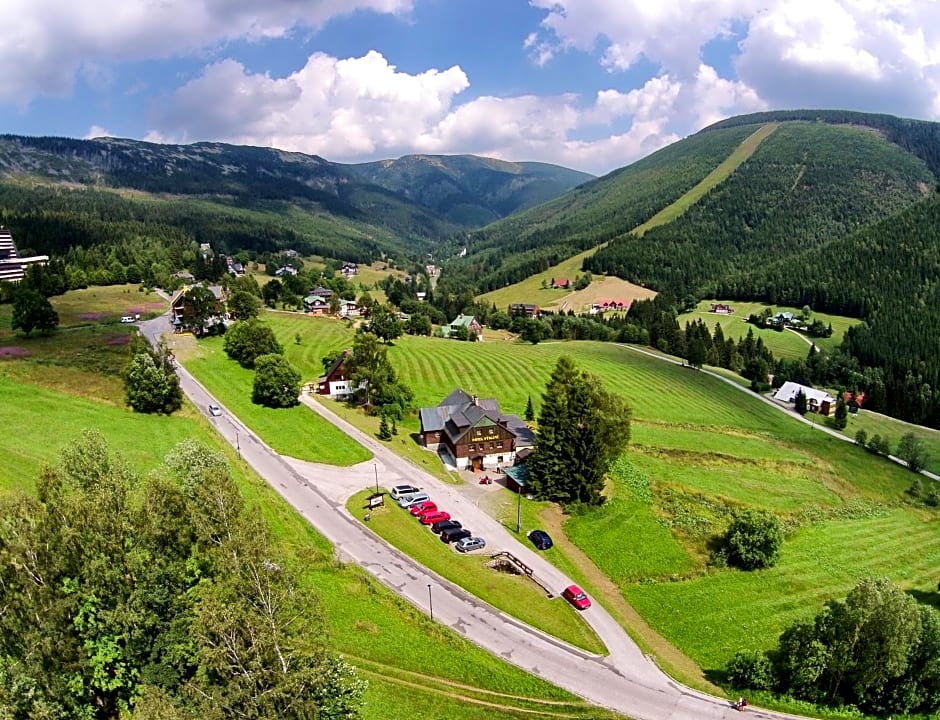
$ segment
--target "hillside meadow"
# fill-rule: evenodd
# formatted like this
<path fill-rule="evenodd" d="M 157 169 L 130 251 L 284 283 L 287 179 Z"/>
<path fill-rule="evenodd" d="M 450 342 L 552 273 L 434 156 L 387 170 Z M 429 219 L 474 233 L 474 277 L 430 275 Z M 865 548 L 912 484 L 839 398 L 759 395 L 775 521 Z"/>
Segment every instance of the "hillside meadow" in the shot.
<path fill-rule="evenodd" d="M 495 714 L 509 718 L 552 718 L 561 716 L 586 720 L 615 717 L 486 653 L 448 629 L 435 623 L 355 566 L 335 562 L 332 547 L 260 479 L 213 430 L 203 416 L 187 402 L 174 416 L 138 415 L 123 407 L 120 390 L 109 381 L 127 360 L 127 343 L 106 346 L 115 350 L 93 368 L 80 358 L 93 355 L 91 342 L 115 330 L 106 323 L 66 329 L 45 338 L 23 338 L 9 334 L 9 306 L 0 306 L 0 347 L 9 347 L 11 341 L 32 351 L 30 355 L 0 359 L 0 423 L 9 430 L 0 440 L 0 493 L 31 492 L 42 466 L 55 463 L 61 449 L 91 427 L 102 433 L 115 453 L 121 454 L 137 473 L 148 473 L 180 441 L 191 438 L 225 454 L 243 495 L 263 513 L 277 551 L 303 569 L 302 580 L 316 589 L 324 619 L 326 643 L 353 663 L 370 683 L 362 715 L 365 720 L 406 720 L 443 713 L 455 720 L 486 720 Z M 64 299 L 75 304 L 77 315 L 95 312 L 108 313 L 108 296 L 78 301 L 68 295 Z M 41 369 L 47 366 L 73 381 L 46 387 L 53 374 Z M 77 338 L 83 337 L 85 351 L 76 354 Z"/>
<path fill-rule="evenodd" d="M 598 375 L 609 389 L 629 399 L 633 408 L 633 442 L 613 473 L 608 506 L 569 517 L 565 527 L 571 538 L 618 586 L 655 629 L 711 673 L 718 673 L 741 642 L 763 648 L 772 645 L 780 629 L 795 618 L 813 616 L 827 598 L 842 597 L 863 574 L 887 575 L 904 586 L 925 593 L 936 590 L 935 568 L 940 560 L 940 530 L 935 512 L 916 508 L 906 500 L 911 475 L 902 468 L 802 424 L 744 392 L 703 373 L 667 363 L 629 347 L 600 343 L 543 343 L 533 346 L 510 341 L 470 344 L 434 338 L 401 337 L 390 348 L 391 361 L 415 392 L 417 406 L 436 403 L 456 386 L 484 397 L 497 396 L 504 411 L 521 414 L 530 395 L 538 412 L 543 387 L 557 358 L 567 353 L 582 367 Z M 762 507 L 783 517 L 789 532 L 782 560 L 774 570 L 752 573 L 708 567 L 708 540 L 723 529 L 735 508 Z M 309 377 L 320 371 L 319 357 L 350 344 L 352 336 L 341 322 L 271 313 L 266 317 L 283 341 L 300 333 L 301 343 L 287 348 L 293 362 Z M 876 538 L 886 533 L 908 541 L 879 543 Z M 811 561 L 824 554 L 826 563 Z"/>

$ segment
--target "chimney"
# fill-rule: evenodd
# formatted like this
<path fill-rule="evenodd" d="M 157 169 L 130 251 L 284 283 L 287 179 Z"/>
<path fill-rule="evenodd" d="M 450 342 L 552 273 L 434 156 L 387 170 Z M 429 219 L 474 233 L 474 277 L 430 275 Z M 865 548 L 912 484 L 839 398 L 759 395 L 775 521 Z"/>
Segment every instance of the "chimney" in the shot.
<path fill-rule="evenodd" d="M 478 406 L 478 399 L 477 395 L 474 394 L 472 397 L 472 404 L 476 406 L 477 404 Z"/>

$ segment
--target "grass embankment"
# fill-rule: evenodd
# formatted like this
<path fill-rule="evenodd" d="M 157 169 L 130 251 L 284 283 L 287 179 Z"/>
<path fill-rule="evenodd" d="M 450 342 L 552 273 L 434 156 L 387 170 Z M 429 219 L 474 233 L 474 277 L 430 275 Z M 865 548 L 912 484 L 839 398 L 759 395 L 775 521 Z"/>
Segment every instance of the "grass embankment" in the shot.
<path fill-rule="evenodd" d="M 603 654 L 606 649 L 590 628 L 561 597 L 549 599 L 543 589 L 526 577 L 498 572 L 486 566 L 493 548 L 468 554 L 460 554 L 453 547 L 440 541 L 439 536 L 423 525 L 407 511 L 392 503 L 371 513 L 369 528 L 410 557 L 497 608 L 543 631 L 592 653 Z M 347 507 L 354 516 L 360 516 L 370 491 L 364 490 L 348 500 Z"/>
<path fill-rule="evenodd" d="M 746 322 L 750 314 L 761 314 L 769 306 L 774 314 L 781 312 L 791 312 L 798 315 L 802 312 L 801 308 L 770 305 L 752 302 L 706 300 L 699 303 L 695 311 L 678 316 L 679 326 L 684 327 L 686 322 L 694 322 L 701 319 L 712 332 L 716 324 L 720 325 L 725 338 L 737 339 L 746 337 L 749 330 L 753 330 L 755 338 L 760 337 L 777 358 L 797 359 L 807 357 L 812 343 L 819 348 L 830 351 L 840 345 L 848 328 L 861 322 L 857 319 L 823 313 L 813 313 L 811 321 L 817 319 L 833 328 L 833 334 L 828 338 L 814 338 L 788 330 L 777 331 L 772 329 L 759 328 Z M 731 315 L 716 314 L 709 311 L 712 304 L 722 302 L 735 308 L 735 313 Z"/>
<path fill-rule="evenodd" d="M 898 442 L 905 434 L 912 433 L 923 441 L 927 456 L 925 467 L 929 471 L 940 474 L 940 431 L 922 426 L 915 425 L 887 416 L 862 409 L 856 414 L 849 414 L 847 427 L 841 432 L 848 437 L 854 439 L 858 430 L 865 430 L 869 439 L 877 434 L 884 438 L 888 438 L 892 453 L 897 447 Z"/>
<path fill-rule="evenodd" d="M 577 312 L 585 311 L 592 301 L 589 296 L 562 290 L 543 289 L 542 284 L 554 278 L 567 278 L 573 281 L 580 274 L 583 261 L 595 253 L 598 248 L 592 248 L 567 259 L 546 270 L 512 285 L 480 295 L 477 300 L 485 304 L 495 303 L 497 307 L 502 309 L 513 303 L 533 303 L 546 308 L 560 307 L 567 300 L 567 305 L 563 310 L 573 309 Z M 762 141 L 777 128 L 778 123 L 770 123 L 761 127 L 741 142 L 733 152 L 704 178 L 671 204 L 661 210 L 631 232 L 640 236 L 652 228 L 672 222 L 728 177 L 746 160 L 752 155 Z M 618 279 L 618 284 L 605 288 L 603 297 L 623 300 L 648 298 L 656 293 L 645 288 Z"/>
<path fill-rule="evenodd" d="M 310 611 L 324 614 L 326 645 L 347 657 L 370 682 L 363 715 L 366 720 L 406 719 L 443 714 L 455 720 L 482 720 L 495 716 L 515 718 L 611 718 L 615 717 L 486 653 L 448 629 L 436 624 L 358 568 L 335 562 L 332 547 L 245 465 L 192 406 L 169 417 L 139 415 L 116 405 L 119 399 L 109 395 L 92 399 L 90 388 L 111 386 L 88 380 L 95 372 L 85 365 L 68 372 L 68 363 L 75 359 L 72 339 L 86 330 L 60 332 L 43 341 L 44 353 L 0 361 L 0 423 L 10 430 L 0 440 L 0 450 L 7 462 L 0 464 L 0 492 L 31 491 L 42 465 L 55 463 L 60 449 L 87 428 L 97 428 L 138 472 L 149 472 L 178 441 L 191 437 L 225 454 L 245 498 L 261 509 L 277 549 L 304 569 L 303 580 L 316 589 L 321 604 Z M 54 362 L 66 376 L 81 378 L 83 384 L 56 390 L 41 386 L 45 378 L 29 371 L 29 366 Z M 114 372 L 126 362 L 127 345 L 119 346 L 125 356 L 115 355 L 99 372 Z M 34 350 L 33 339 L 20 339 L 21 343 Z M 87 329 L 93 338 L 99 328 Z"/>

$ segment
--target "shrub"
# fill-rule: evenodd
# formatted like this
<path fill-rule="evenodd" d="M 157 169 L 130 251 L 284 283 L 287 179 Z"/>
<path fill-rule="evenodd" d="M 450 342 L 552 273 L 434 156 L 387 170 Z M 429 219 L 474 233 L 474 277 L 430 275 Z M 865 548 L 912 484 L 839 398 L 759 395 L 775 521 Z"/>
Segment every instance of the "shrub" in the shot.
<path fill-rule="evenodd" d="M 301 381 L 301 376 L 287 360 L 284 356 L 276 354 L 268 354 L 256 358 L 255 363 L 256 369 L 252 397 L 254 403 L 274 408 L 289 407 L 297 405 Z"/>
<path fill-rule="evenodd" d="M 865 447 L 868 441 L 868 437 L 867 432 L 863 429 L 859 429 L 855 435 L 855 442 L 858 446 Z"/>
<path fill-rule="evenodd" d="M 768 690 L 773 688 L 775 684 L 775 676 L 772 662 L 766 654 L 762 653 L 738 651 L 726 667 L 729 682 L 735 688 L 741 689 Z"/>
<path fill-rule="evenodd" d="M 783 527 L 781 522 L 774 514 L 764 511 L 748 510 L 734 517 L 723 539 L 723 546 L 727 548 L 729 562 L 745 570 L 773 567 L 778 557 L 783 538 Z"/>

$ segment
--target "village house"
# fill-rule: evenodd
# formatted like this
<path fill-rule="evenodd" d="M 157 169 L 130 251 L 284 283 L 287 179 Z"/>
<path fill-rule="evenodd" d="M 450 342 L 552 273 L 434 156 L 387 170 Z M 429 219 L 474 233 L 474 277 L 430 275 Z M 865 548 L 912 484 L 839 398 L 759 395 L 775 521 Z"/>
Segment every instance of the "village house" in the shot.
<path fill-rule="evenodd" d="M 533 447 L 535 440 L 534 433 L 518 416 L 503 414 L 496 399 L 479 399 L 458 388 L 451 393 L 437 406 L 420 409 L 421 437 L 423 445 L 441 454 L 445 462 L 459 469 L 466 469 L 475 471 L 513 465 L 520 450 Z"/>
<path fill-rule="evenodd" d="M 710 305 L 710 312 L 714 313 L 721 314 L 729 315 L 734 313 L 735 309 L 727 304 L 719 303 L 714 303 Z"/>
<path fill-rule="evenodd" d="M 355 389 L 352 385 L 351 375 L 347 361 L 351 354 L 350 350 L 346 349 L 339 354 L 323 376 L 318 378 L 316 393 L 320 395 L 324 395 L 334 399 L 345 399 L 352 395 Z"/>
<path fill-rule="evenodd" d="M 48 262 L 49 257 L 45 255 L 26 257 L 20 257 L 10 231 L 0 227 L 0 281 L 15 282 L 22 280 L 25 276 L 28 266 L 33 264 L 44 265 Z"/>
<path fill-rule="evenodd" d="M 358 275 L 358 265 L 355 263 L 348 263 L 344 263 L 340 270 L 344 277 L 349 278 Z"/>
<path fill-rule="evenodd" d="M 345 318 L 359 317 L 361 313 L 357 302 L 353 300 L 345 300 L 340 300 L 338 315 Z"/>
<path fill-rule="evenodd" d="M 509 305 L 508 310 L 509 317 L 524 317 L 535 318 L 539 316 L 539 309 L 538 305 L 533 304 L 515 303 Z"/>
<path fill-rule="evenodd" d="M 226 257 L 227 265 L 228 272 L 233 275 L 238 276 L 243 276 L 245 273 L 245 269 L 242 263 L 235 261 L 231 256 Z"/>
<path fill-rule="evenodd" d="M 617 311 L 624 312 L 628 311 L 631 305 L 631 300 L 603 300 L 592 304 L 589 312 L 593 315 L 596 314 L 602 314 L 608 311 Z"/>
<path fill-rule="evenodd" d="M 282 277 L 286 275 L 296 276 L 298 273 L 298 269 L 290 265 L 285 265 L 275 270 L 275 277 Z"/>
<path fill-rule="evenodd" d="M 329 313 L 330 308 L 330 304 L 328 300 L 317 294 L 312 294 L 303 298 L 303 304 L 304 312 L 313 315 L 325 315 Z"/>
<path fill-rule="evenodd" d="M 565 278 L 557 278 L 552 280 L 552 289 L 567 289 L 571 287 L 571 283 L 569 279 Z"/>
<path fill-rule="evenodd" d="M 333 297 L 334 293 L 332 289 L 321 286 L 319 286 L 309 292 L 309 296 L 316 296 L 328 301 Z"/>
<path fill-rule="evenodd" d="M 171 322 L 175 333 L 193 332 L 194 328 L 190 320 L 192 313 L 188 307 L 187 292 L 196 286 L 183 285 L 171 298 L 170 307 Z M 224 289 L 218 285 L 207 286 L 203 284 L 213 295 L 216 300 L 214 313 L 207 322 L 208 327 L 222 323 L 226 321 L 225 296 Z"/>
<path fill-rule="evenodd" d="M 483 341 L 483 327 L 474 316 L 460 314 L 447 326 L 441 328 L 444 337 L 454 338 L 457 337 L 461 327 L 466 328 L 468 338 L 472 339 L 475 335 L 476 340 Z"/>
<path fill-rule="evenodd" d="M 807 407 L 809 411 L 828 416 L 834 411 L 836 399 L 824 391 L 799 384 L 795 382 L 785 382 L 773 396 L 774 400 L 794 405 L 798 394 L 801 390 L 807 399 Z"/>

